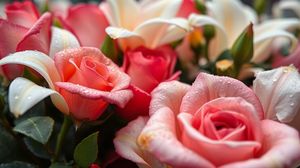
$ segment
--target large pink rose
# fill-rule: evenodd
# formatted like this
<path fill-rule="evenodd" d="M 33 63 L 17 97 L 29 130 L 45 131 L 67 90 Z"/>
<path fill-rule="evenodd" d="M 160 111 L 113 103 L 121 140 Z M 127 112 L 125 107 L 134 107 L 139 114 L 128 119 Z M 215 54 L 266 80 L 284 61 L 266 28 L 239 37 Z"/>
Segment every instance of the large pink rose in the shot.
<path fill-rule="evenodd" d="M 125 108 L 120 110 L 120 115 L 129 120 L 133 119 L 140 115 L 147 115 L 149 111 L 149 105 L 151 97 L 150 94 L 152 90 L 156 87 L 162 82 L 168 80 L 172 80 L 177 78 L 179 74 L 177 73 L 173 74 L 176 61 L 176 53 L 168 46 L 164 46 L 156 49 L 151 49 L 143 47 L 139 47 L 133 50 L 129 50 L 125 52 L 125 58 L 123 66 L 124 71 L 131 77 L 131 90 L 133 91 L 134 95 L 133 99 L 131 100 Z"/>
<path fill-rule="evenodd" d="M 150 106 L 150 117 L 141 117 L 131 122 L 124 128 L 119 131 L 114 141 L 117 153 L 124 157 L 137 163 L 138 165 L 148 167 L 160 167 L 169 166 L 179 168 L 198 168 L 223 167 L 234 168 L 245 167 L 249 168 L 260 167 L 291 167 L 295 165 L 300 158 L 300 144 L 298 132 L 289 126 L 271 120 L 265 119 L 261 104 L 252 90 L 239 81 L 228 77 L 221 77 L 200 73 L 193 85 L 191 86 L 174 81 L 160 84 L 152 93 L 152 98 Z"/>
<path fill-rule="evenodd" d="M 69 107 L 70 112 L 77 120 L 94 120 L 98 118 L 107 107 L 108 103 L 113 103 L 123 108 L 132 96 L 132 93 L 127 89 L 131 79 L 119 69 L 119 67 L 101 53 L 99 49 L 84 47 L 82 48 L 69 49 L 56 53 L 54 60 L 57 69 L 61 77 L 61 81 L 54 83 L 58 86 L 58 91 L 65 99 Z"/>

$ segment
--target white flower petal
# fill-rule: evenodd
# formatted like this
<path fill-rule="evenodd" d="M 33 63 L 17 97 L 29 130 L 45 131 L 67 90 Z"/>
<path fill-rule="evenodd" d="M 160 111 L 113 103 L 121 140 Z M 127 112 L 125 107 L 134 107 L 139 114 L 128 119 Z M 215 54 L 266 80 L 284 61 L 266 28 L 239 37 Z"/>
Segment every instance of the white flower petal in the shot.
<path fill-rule="evenodd" d="M 52 35 L 50 47 L 50 51 L 49 54 L 51 58 L 54 58 L 55 53 L 56 53 L 65 49 L 69 48 L 73 48 L 80 47 L 80 45 L 77 39 L 73 34 L 66 30 L 61 29 L 56 27 L 52 27 Z"/>
<path fill-rule="evenodd" d="M 50 88 L 54 90 L 55 90 L 54 82 L 58 82 L 61 81 L 60 77 L 53 60 L 48 56 L 43 53 L 36 51 L 26 50 L 28 51 L 25 51 L 17 52 L 8 56 L 7 56 L 0 60 L 0 65 L 11 64 L 19 64 L 24 65 L 33 69 L 38 72 L 41 76 L 43 76 L 48 83 Z"/>
<path fill-rule="evenodd" d="M 178 12 L 179 9 L 182 2 L 182 0 L 145 0 L 141 2 L 141 6 L 143 19 L 145 21 L 152 18 L 156 18 L 157 17 L 166 19 L 175 17 Z"/>
<path fill-rule="evenodd" d="M 297 40 L 295 36 L 290 33 L 287 32 L 282 30 L 274 30 L 272 31 L 268 31 L 263 34 L 258 35 L 254 35 L 254 53 L 253 57 L 251 61 L 255 63 L 260 63 L 266 60 L 270 55 L 273 49 L 272 44 L 276 38 L 281 37 L 285 38 L 289 40 L 291 45 L 290 50 L 291 51 L 292 51 L 296 48 L 298 40 Z"/>
<path fill-rule="evenodd" d="M 9 107 L 11 112 L 17 117 L 23 114 L 24 113 L 36 104 L 45 98 L 49 96 L 51 96 L 52 101 L 57 108 L 61 111 L 67 114 L 69 113 L 68 105 L 66 103 L 64 99 L 59 93 L 54 90 L 46 88 L 39 86 L 32 82 L 27 79 L 19 77 L 14 80 L 11 84 L 9 88 L 9 93 L 8 97 L 9 101 Z"/>
<path fill-rule="evenodd" d="M 201 27 L 205 25 L 212 25 L 214 26 L 216 30 L 216 34 L 214 38 L 214 39 L 211 40 L 209 48 L 209 54 L 211 61 L 215 60 L 224 50 L 228 48 L 228 38 L 226 33 L 222 25 L 220 25 L 217 21 L 210 17 L 201 15 L 192 14 L 189 18 L 189 24 L 193 27 Z"/>
<path fill-rule="evenodd" d="M 188 32 L 189 28 L 188 22 L 184 19 L 180 18 L 166 19 L 155 18 L 157 19 L 152 19 L 145 22 L 135 28 L 134 33 L 138 34 L 143 38 L 145 42 L 145 46 L 152 48 L 158 47 L 161 44 L 169 42 L 170 39 L 174 41 L 181 39 Z M 172 34 L 175 32 L 180 32 L 180 34 L 176 34 L 176 36 L 172 38 L 170 38 L 170 34 Z M 164 36 L 168 36 L 165 39 Z"/>
<path fill-rule="evenodd" d="M 283 67 L 275 69 L 268 71 L 261 72 L 256 75 L 256 79 L 254 80 L 253 89 L 256 94 L 262 103 L 265 114 L 265 118 L 268 119 L 278 120 L 282 122 L 289 122 L 295 117 L 299 110 L 300 106 L 300 76 L 296 68 L 292 66 L 287 67 Z"/>
<path fill-rule="evenodd" d="M 242 32 L 250 23 L 250 22 L 255 23 L 257 19 L 255 18 L 257 18 L 254 13 L 250 8 L 244 5 L 240 1 L 236 0 L 212 0 L 211 2 L 207 2 L 207 5 L 210 15 L 214 18 L 222 25 L 224 25 L 225 30 L 228 36 L 229 46 L 232 46 L 234 42 L 237 38 Z"/>
<path fill-rule="evenodd" d="M 283 15 L 283 11 L 286 10 L 290 10 L 294 12 L 298 17 L 299 19 L 300 17 L 300 2 L 296 0 L 283 0 L 285 1 L 281 1 L 273 7 L 273 12 L 276 17 L 282 17 Z"/>

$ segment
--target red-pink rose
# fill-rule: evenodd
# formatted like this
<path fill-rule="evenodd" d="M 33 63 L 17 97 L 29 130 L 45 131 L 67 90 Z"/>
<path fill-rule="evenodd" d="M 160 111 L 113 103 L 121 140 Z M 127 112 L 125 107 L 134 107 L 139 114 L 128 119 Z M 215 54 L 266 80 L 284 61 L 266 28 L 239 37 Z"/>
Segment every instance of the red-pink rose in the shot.
<path fill-rule="evenodd" d="M 105 32 L 105 28 L 109 26 L 109 25 L 108 21 L 103 12 L 97 5 L 89 4 L 81 4 L 70 7 L 68 10 L 68 13 L 66 17 L 59 17 L 62 22 L 64 27 L 71 32 L 76 35 L 80 42 L 81 46 L 84 46 L 100 48 L 106 36 L 107 36 Z"/>
<path fill-rule="evenodd" d="M 138 165 L 148 167 L 162 167 L 166 166 L 186 168 L 197 168 L 224 167 L 233 168 L 246 167 L 250 168 L 259 167 L 291 167 L 296 165 L 300 158 L 300 144 L 298 132 L 285 124 L 281 124 L 275 121 L 264 119 L 263 111 L 260 103 L 253 91 L 241 82 L 231 78 L 225 77 L 221 77 L 200 73 L 193 85 L 191 86 L 176 81 L 161 83 L 152 93 L 152 98 L 150 106 L 150 117 L 141 117 L 133 121 L 126 127 L 119 131 L 114 141 L 117 153 L 124 157 L 137 163 Z"/>
<path fill-rule="evenodd" d="M 117 105 L 123 108 L 132 96 L 132 93 L 127 89 L 131 79 L 119 69 L 119 67 L 101 53 L 99 49 L 94 48 L 82 47 L 84 48 L 67 49 L 56 54 L 54 60 L 56 67 L 61 77 L 62 82 L 55 82 L 58 87 L 58 91 L 65 99 L 69 107 L 70 112 L 77 120 L 94 120 L 98 118 L 106 108 L 109 102 Z"/>
<path fill-rule="evenodd" d="M 143 47 L 140 47 L 133 50 L 129 50 L 125 52 L 125 58 L 123 66 L 124 71 L 131 77 L 131 88 L 134 94 L 133 99 L 129 102 L 125 108 L 120 110 L 120 114 L 125 118 L 130 120 L 135 118 L 140 115 L 147 115 L 149 111 L 149 105 L 151 97 L 150 94 L 152 90 L 156 87 L 162 82 L 168 80 L 176 79 L 178 77 L 178 73 L 173 74 L 174 69 L 176 61 L 176 53 L 169 46 L 165 46 L 155 49 L 151 49 Z"/>
<path fill-rule="evenodd" d="M 22 2 L 14 2 L 5 6 L 5 11 L 7 18 L 8 21 L 15 24 L 29 28 L 33 26 L 33 24 L 37 21 L 40 16 L 40 15 L 37 8 L 35 6 L 31 1 L 26 1 Z"/>

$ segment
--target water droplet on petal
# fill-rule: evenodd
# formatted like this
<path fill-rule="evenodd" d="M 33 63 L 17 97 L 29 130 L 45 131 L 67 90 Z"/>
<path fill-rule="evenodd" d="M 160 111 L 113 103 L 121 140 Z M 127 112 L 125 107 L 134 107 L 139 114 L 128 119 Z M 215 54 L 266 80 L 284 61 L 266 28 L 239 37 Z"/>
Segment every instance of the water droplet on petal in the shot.
<path fill-rule="evenodd" d="M 17 99 L 15 100 L 19 99 L 19 96 L 14 96 L 14 99 Z"/>
<path fill-rule="evenodd" d="M 273 82 L 276 82 L 278 80 L 275 78 L 274 77 Z"/>
<path fill-rule="evenodd" d="M 289 95 L 290 99 L 291 98 L 295 95 Z"/>
<path fill-rule="evenodd" d="M 28 101 L 29 100 L 33 98 L 30 96 L 27 97 Z"/>
<path fill-rule="evenodd" d="M 294 103 L 291 103 L 290 106 L 294 106 Z"/>

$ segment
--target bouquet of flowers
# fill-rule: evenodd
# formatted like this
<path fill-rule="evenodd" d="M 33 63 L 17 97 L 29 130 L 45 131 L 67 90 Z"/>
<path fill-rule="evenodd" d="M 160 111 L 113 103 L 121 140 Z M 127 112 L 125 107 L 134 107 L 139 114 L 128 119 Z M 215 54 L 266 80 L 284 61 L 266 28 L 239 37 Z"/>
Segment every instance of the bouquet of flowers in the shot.
<path fill-rule="evenodd" d="M 3 7 L 0 17 L 0 168 L 27 168 L 40 167 L 63 168 L 78 167 L 101 168 L 162 168 L 166 167 L 181 168 L 212 168 L 216 167 L 229 168 L 297 167 L 300 162 L 300 141 L 299 137 L 300 123 L 300 46 L 298 42 L 300 27 L 300 2 L 296 0 L 282 0 L 275 4 L 270 1 L 256 0 L 247 4 L 237 0 L 108 0 L 97 3 L 83 3 L 73 4 L 63 1 L 26 1 L 1 3 Z"/>

